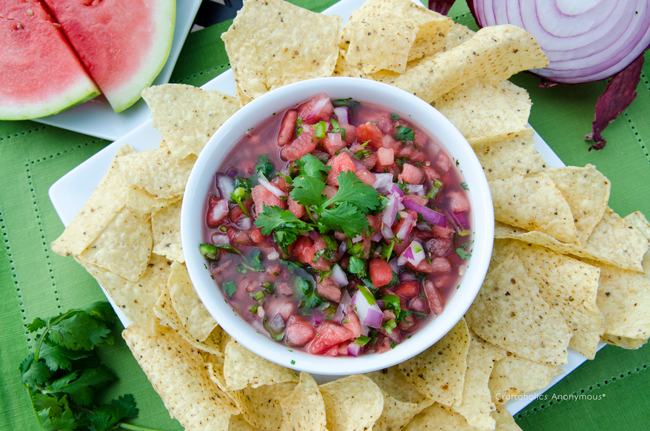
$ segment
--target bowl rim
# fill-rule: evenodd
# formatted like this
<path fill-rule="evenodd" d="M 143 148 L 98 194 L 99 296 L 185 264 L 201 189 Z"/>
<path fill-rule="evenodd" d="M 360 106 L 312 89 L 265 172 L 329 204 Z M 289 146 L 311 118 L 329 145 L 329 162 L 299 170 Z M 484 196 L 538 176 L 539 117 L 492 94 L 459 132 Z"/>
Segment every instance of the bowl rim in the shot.
<path fill-rule="evenodd" d="M 494 240 L 494 215 L 489 185 L 479 161 L 468 142 L 451 122 L 432 106 L 410 93 L 384 83 L 365 79 L 348 77 L 327 77 L 296 82 L 268 92 L 239 109 L 210 138 L 195 162 L 187 183 L 181 209 L 181 241 L 188 273 L 198 295 L 210 314 L 231 337 L 256 354 L 270 361 L 295 370 L 328 376 L 357 374 L 379 370 L 402 362 L 420 353 L 435 343 L 452 329 L 464 315 L 478 293 L 488 269 Z M 472 218 L 473 242 L 472 254 L 458 289 L 446 303 L 444 312 L 399 344 L 397 348 L 382 354 L 372 354 L 355 357 L 331 357 L 312 354 L 280 344 L 259 333 L 230 307 L 207 269 L 205 258 L 200 254 L 198 246 L 203 241 L 204 206 L 209 187 L 220 164 L 251 125 L 249 118 L 252 113 L 257 115 L 257 125 L 273 114 L 322 92 L 348 94 L 355 99 L 388 107 L 392 102 L 409 106 L 406 110 L 394 109 L 398 113 L 409 115 L 409 119 L 435 137 L 449 154 L 459 161 L 457 165 L 468 184 Z M 415 119 L 427 118 L 440 129 L 435 129 Z M 380 97 L 388 103 L 367 100 Z M 361 97 L 354 96 L 360 92 L 369 94 Z"/>

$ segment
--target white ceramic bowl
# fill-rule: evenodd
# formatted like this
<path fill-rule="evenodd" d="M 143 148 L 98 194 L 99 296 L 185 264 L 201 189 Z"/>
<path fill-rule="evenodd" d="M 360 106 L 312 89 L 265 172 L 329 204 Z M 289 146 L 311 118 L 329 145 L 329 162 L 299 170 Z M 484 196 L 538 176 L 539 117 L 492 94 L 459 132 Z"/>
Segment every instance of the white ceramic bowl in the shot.
<path fill-rule="evenodd" d="M 435 108 L 409 93 L 386 84 L 364 79 L 336 77 L 307 80 L 276 89 L 250 102 L 225 122 L 209 141 L 198 158 L 189 178 L 182 205 L 181 220 L 182 245 L 189 274 L 199 296 L 210 313 L 227 333 L 251 351 L 271 361 L 290 368 L 322 375 L 344 375 L 368 372 L 388 367 L 409 359 L 438 341 L 460 320 L 476 296 L 486 274 L 493 246 L 494 220 L 492 201 L 487 181 L 480 163 L 468 143 L 457 129 Z M 205 201 L 215 174 L 227 154 L 248 129 L 256 125 L 250 121 L 262 122 L 274 113 L 304 101 L 315 95 L 324 92 L 334 99 L 351 97 L 355 100 L 384 106 L 417 124 L 428 132 L 445 147 L 450 155 L 459 162 L 459 167 L 469 190 L 474 237 L 473 252 L 460 286 L 447 301 L 444 312 L 392 350 L 381 354 L 372 354 L 355 357 L 330 357 L 311 354 L 282 345 L 260 334 L 230 307 L 206 267 L 206 261 L 199 251 L 199 244 L 205 242 L 203 235 Z"/>

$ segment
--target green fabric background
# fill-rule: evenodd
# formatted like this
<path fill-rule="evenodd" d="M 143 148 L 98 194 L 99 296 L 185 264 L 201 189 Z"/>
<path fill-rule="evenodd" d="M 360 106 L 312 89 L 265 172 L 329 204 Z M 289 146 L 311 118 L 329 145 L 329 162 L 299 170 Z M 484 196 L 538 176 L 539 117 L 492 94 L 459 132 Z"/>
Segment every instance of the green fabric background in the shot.
<path fill-rule="evenodd" d="M 82 307 L 104 296 L 95 281 L 70 258 L 64 258 L 51 252 L 49 245 L 62 232 L 63 227 L 48 198 L 48 188 L 63 175 L 111 142 L 28 121 L 0 122 L 0 337 L 0 430 L 37 430 L 38 426 L 19 378 L 18 366 L 32 347 L 32 340 L 24 326 L 38 316 L 46 317 L 74 307 Z M 539 89 L 539 79 L 527 74 L 515 75 L 513 82 L 528 89 L 534 104 L 529 122 L 567 165 L 595 164 L 612 182 L 611 207 L 623 216 L 638 209 L 650 216 L 650 159 L 646 141 L 650 142 L 650 87 L 647 76 L 650 66 L 646 63 L 635 101 L 603 134 L 609 142 L 603 151 L 588 153 L 584 135 L 590 132 L 595 101 L 605 86 L 605 82 Z M 650 390 L 650 347 L 646 346 L 636 352 L 609 346 L 599 352 L 595 360 L 587 362 L 516 416 L 517 423 L 525 430 L 650 430 L 649 408 Z M 103 360 L 121 379 L 106 394 L 107 400 L 125 393 L 133 393 L 141 410 L 135 424 L 165 430 L 182 429 L 169 415 L 124 343 L 120 340 L 113 346 L 101 349 Z M 172 82 L 201 85 L 229 68 L 228 60 L 219 36 L 231 23 L 226 22 L 189 35 L 172 76 Z M 476 27 L 463 1 L 457 3 L 449 14 L 459 21 Z M 336 2 L 332 0 L 296 0 L 295 4 L 320 12 Z M 592 400 L 562 399 L 568 395 L 591 394 Z M 123 328 L 115 327 L 116 335 Z"/>

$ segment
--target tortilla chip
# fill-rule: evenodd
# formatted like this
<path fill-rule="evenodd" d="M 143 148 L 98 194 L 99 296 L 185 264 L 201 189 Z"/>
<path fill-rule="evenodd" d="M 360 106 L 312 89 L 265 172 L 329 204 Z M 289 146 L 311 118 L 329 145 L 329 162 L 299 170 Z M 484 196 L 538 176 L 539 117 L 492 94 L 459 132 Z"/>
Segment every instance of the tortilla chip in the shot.
<path fill-rule="evenodd" d="M 373 74 L 372 78 L 395 86 L 411 93 L 430 103 L 436 100 L 464 82 L 482 76 L 494 84 L 503 81 L 519 71 L 548 66 L 548 60 L 533 37 L 524 30 L 512 25 L 499 25 L 482 28 L 468 41 L 447 51 L 423 59 L 407 69 L 405 73 L 381 72 Z"/>
<path fill-rule="evenodd" d="M 609 337 L 616 336 L 637 340 L 647 340 L 650 336 L 650 279 L 643 274 L 632 271 L 628 271 L 610 266 L 602 265 L 601 270 L 600 283 L 599 283 L 597 304 L 605 319 L 605 332 Z"/>
<path fill-rule="evenodd" d="M 447 334 L 432 346 L 418 355 L 398 365 L 408 381 L 416 387 L 419 392 L 432 400 L 448 406 L 459 406 L 462 398 L 464 379 L 467 366 L 466 360 L 470 342 L 469 333 L 465 319 L 461 319 Z"/>
<path fill-rule="evenodd" d="M 209 139 L 226 120 L 239 109 L 239 104 L 236 98 L 214 90 L 203 90 L 199 88 L 182 84 L 164 84 L 143 89 L 142 96 L 152 111 L 152 124 L 159 132 L 174 156 L 180 159 L 184 159 L 191 154 L 198 155 Z"/>
<path fill-rule="evenodd" d="M 271 362 L 249 351 L 245 347 L 233 340 L 227 344 L 225 351 L 224 376 L 227 386 L 230 391 L 243 389 L 249 386 L 256 388 L 263 385 L 272 385 L 277 383 L 292 382 L 298 382 L 298 377 L 294 371 Z"/>
<path fill-rule="evenodd" d="M 153 312 L 154 305 L 162 292 L 169 276 L 171 263 L 161 256 L 152 253 L 151 258 L 143 275 L 137 282 L 131 282 L 111 272 L 81 260 L 77 260 L 97 281 L 107 292 L 110 297 L 126 316 L 143 330 L 151 334 L 156 334 L 159 328 L 159 320 Z"/>
<path fill-rule="evenodd" d="M 368 78 L 364 71 L 359 67 L 355 65 L 350 65 L 347 61 L 346 57 L 347 53 L 343 49 L 339 49 L 339 53 L 335 67 L 332 76 L 354 77 L 361 78 Z"/>
<path fill-rule="evenodd" d="M 541 298 L 537 282 L 528 276 L 521 260 L 513 252 L 502 264 L 490 268 L 479 293 L 465 316 L 469 326 L 478 336 L 493 344 L 520 356 L 537 362 L 557 365 L 568 363 L 567 350 L 572 333 L 559 312 L 553 309 Z"/>
<path fill-rule="evenodd" d="M 282 426 L 282 412 L 280 402 L 285 398 L 293 391 L 297 384 L 293 382 L 288 382 L 271 385 L 265 385 L 254 388 L 248 387 L 242 390 L 229 392 L 228 393 L 240 410 L 244 419 L 253 427 L 261 430 L 270 431 L 280 431 Z"/>
<path fill-rule="evenodd" d="M 127 184 L 134 185 L 150 194 L 154 197 L 166 199 L 173 198 L 183 193 L 189 175 L 196 160 L 196 156 L 191 155 L 184 159 L 177 159 L 165 145 L 157 149 L 128 155 L 119 159 L 119 165 L 125 180 Z"/>
<path fill-rule="evenodd" d="M 610 344 L 615 345 L 622 348 L 630 350 L 636 350 L 642 347 L 646 342 L 647 344 L 648 339 L 633 339 L 625 337 L 615 336 L 609 334 L 605 334 L 601 337 L 603 342 Z"/>
<path fill-rule="evenodd" d="M 166 285 L 154 306 L 153 311 L 156 316 L 165 324 L 178 332 L 180 336 L 193 346 L 201 351 L 212 354 L 223 360 L 223 354 L 224 348 L 222 346 L 223 340 L 229 337 L 219 326 L 215 327 L 206 339 L 200 341 L 193 337 L 182 324 L 179 316 L 173 307 L 168 285 Z"/>
<path fill-rule="evenodd" d="M 271 90 L 290 83 L 312 78 L 330 76 L 334 69 L 338 54 L 338 43 L 341 36 L 342 19 L 337 16 L 315 13 L 281 0 L 246 0 L 227 32 L 222 35 L 236 81 L 242 93 L 248 97 L 253 99 Z"/>
<path fill-rule="evenodd" d="M 482 166 L 488 181 L 507 178 L 517 175 L 523 175 L 546 168 L 546 163 L 535 147 L 535 143 L 533 139 L 534 131 L 529 127 L 518 132 L 497 136 L 501 139 L 489 140 L 490 139 L 473 140 L 479 144 L 470 142 Z"/>
<path fill-rule="evenodd" d="M 451 408 L 462 415 L 470 425 L 482 431 L 489 431 L 495 429 L 495 420 L 489 415 L 497 409 L 491 399 L 488 383 L 495 361 L 501 359 L 506 354 L 503 350 L 489 344 L 480 339 L 474 334 L 470 332 L 470 344 L 467 357 L 467 369 L 465 376 L 461 405 Z"/>
<path fill-rule="evenodd" d="M 489 389 L 494 402 L 498 405 L 503 404 L 519 395 L 529 392 L 533 392 L 547 387 L 550 383 L 553 377 L 563 372 L 559 367 L 553 365 L 543 364 L 518 357 L 507 351 L 505 356 L 494 364 L 494 367 L 489 380 Z"/>
<path fill-rule="evenodd" d="M 399 369 L 397 365 L 389 368 L 365 374 L 368 377 L 384 391 L 388 393 L 397 400 L 408 403 L 422 404 L 426 403 L 428 407 L 432 402 L 423 395 L 416 389 Z"/>
<path fill-rule="evenodd" d="M 310 374 L 301 371 L 300 376 L 300 381 L 293 391 L 280 400 L 280 404 L 283 416 L 282 431 L 326 431 L 326 414 L 324 401 L 319 389 L 318 385 Z"/>
<path fill-rule="evenodd" d="M 228 431 L 256 431 L 256 429 L 251 426 L 248 422 L 247 423 L 241 414 L 236 416 L 232 416 L 230 420 Z"/>
<path fill-rule="evenodd" d="M 543 174 L 551 178 L 566 200 L 570 207 L 574 218 L 580 244 L 585 245 L 596 225 L 600 222 L 606 209 L 610 194 L 611 182 L 590 163 L 583 167 L 575 167 L 571 166 L 560 168 L 553 168 L 544 170 Z M 529 178 L 537 177 L 543 173 L 535 173 L 527 176 Z"/>
<path fill-rule="evenodd" d="M 211 381 L 202 359 L 197 350 L 188 344 L 174 331 L 163 329 L 159 336 L 152 336 L 135 324 L 122 331 L 122 335 L 137 361 L 162 399 L 172 418 L 177 419 L 186 430 L 203 430 L 208 429 L 227 430 L 231 415 L 237 415 L 237 410 L 226 395 Z"/>
<path fill-rule="evenodd" d="M 495 419 L 496 425 L 495 430 L 502 431 L 522 431 L 520 427 L 517 425 L 512 416 L 506 408 L 501 406 L 497 406 L 495 411 L 490 415 Z"/>
<path fill-rule="evenodd" d="M 457 22 L 452 22 L 452 26 L 451 26 L 440 47 L 440 51 L 447 51 L 457 46 L 458 46 L 472 38 L 476 32 L 461 24 L 455 23 Z"/>
<path fill-rule="evenodd" d="M 579 243 L 577 233 L 570 207 L 551 179 L 543 174 L 535 178 L 528 178 L 518 175 L 503 179 L 490 181 L 489 184 L 493 199 L 495 218 L 498 221 L 529 230 L 534 230 L 546 233 L 563 242 L 573 244 Z"/>
<path fill-rule="evenodd" d="M 383 390 L 381 390 L 382 394 L 384 397 L 383 410 L 381 416 L 373 426 L 373 431 L 384 431 L 401 430 L 419 413 L 429 405 L 405 402 L 396 399 Z"/>
<path fill-rule="evenodd" d="M 625 217 L 624 216 L 624 221 L 629 224 L 635 227 L 646 239 L 650 240 L 650 223 L 642 213 L 638 211 L 632 213 Z"/>
<path fill-rule="evenodd" d="M 409 61 L 433 54 L 441 50 L 445 37 L 454 22 L 450 19 L 409 0 L 368 0 L 350 16 L 350 22 L 357 21 L 366 21 L 371 18 L 384 17 L 388 15 L 393 15 L 405 20 L 411 21 L 416 27 L 417 34 L 408 53 Z"/>
<path fill-rule="evenodd" d="M 126 208 L 133 212 L 152 213 L 180 200 L 183 195 L 179 195 L 168 199 L 157 198 L 145 191 L 133 185 L 126 185 Z"/>
<path fill-rule="evenodd" d="M 363 375 L 352 375 L 324 384 L 320 388 L 326 409 L 327 427 L 328 431 L 362 430 L 371 428 L 382 414 L 384 398 L 378 386 L 367 377 Z"/>
<path fill-rule="evenodd" d="M 413 419 L 404 429 L 404 431 L 419 431 L 423 430 L 442 431 L 454 430 L 455 431 L 476 431 L 476 428 L 468 424 L 464 417 L 458 413 L 454 412 L 449 408 L 436 403 L 424 410 Z"/>
<path fill-rule="evenodd" d="M 609 264 L 614 266 L 623 265 L 625 263 L 618 263 L 610 259 L 606 256 L 599 255 L 587 250 L 580 246 L 572 244 L 566 244 L 559 241 L 547 234 L 536 231 L 528 231 L 501 223 L 496 221 L 495 226 L 495 239 L 515 239 L 526 243 L 539 245 L 561 254 L 572 255 L 583 259 L 587 259 Z"/>
<path fill-rule="evenodd" d="M 397 72 L 405 72 L 409 50 L 413 43 L 418 27 L 412 22 L 393 15 L 384 16 L 360 21 L 350 21 L 344 30 L 344 38 L 349 38 L 349 46 L 347 50 L 346 61 L 351 65 L 361 67 L 365 73 L 373 73 L 383 69 L 391 70 Z"/>
<path fill-rule="evenodd" d="M 600 273 L 599 268 L 569 257 L 555 253 L 541 247 L 512 240 L 495 240 L 493 255 L 493 263 L 500 263 L 512 253 L 516 253 L 523 263 L 528 275 L 536 281 L 539 287 L 541 297 L 554 309 L 559 311 L 569 327 L 573 332 L 569 347 L 581 353 L 589 359 L 594 359 L 599 341 L 605 330 L 605 324 L 603 316 L 596 304 Z"/>
<path fill-rule="evenodd" d="M 639 231 L 615 213 L 608 207 L 602 219 L 594 229 L 585 246 L 585 250 L 600 257 L 605 256 L 619 268 L 643 272 L 642 262 L 645 254 L 649 247 L 648 239 Z"/>
<path fill-rule="evenodd" d="M 453 123 L 466 138 L 476 138 L 513 133 L 526 128 L 532 104 L 527 91 L 507 81 L 494 84 L 482 78 L 475 78 L 461 84 L 435 101 L 435 107 Z"/>
<path fill-rule="evenodd" d="M 136 212 L 132 213 L 128 209 L 123 208 L 91 245 L 78 256 L 80 260 L 105 269 L 123 278 L 132 282 L 138 281 L 144 272 L 151 256 L 152 248 L 152 235 L 150 215 Z"/>
<path fill-rule="evenodd" d="M 153 236 L 153 251 L 158 254 L 165 256 L 170 260 L 181 263 L 185 262 L 181 244 L 180 225 L 180 216 L 182 203 L 180 200 L 155 212 L 151 216 L 151 224 Z"/>
<path fill-rule="evenodd" d="M 171 271 L 167 283 L 172 304 L 174 309 L 178 315 L 182 324 L 193 338 L 199 341 L 203 341 L 207 338 L 217 325 L 217 323 L 204 306 L 197 294 L 192 283 L 187 270 L 184 265 L 174 262 L 171 264 Z"/>
<path fill-rule="evenodd" d="M 52 251 L 63 256 L 78 255 L 92 243 L 124 207 L 126 199 L 125 184 L 118 162 L 121 157 L 134 152 L 130 144 L 119 148 L 107 172 L 93 192 L 89 199 L 63 232 L 51 245 Z"/>

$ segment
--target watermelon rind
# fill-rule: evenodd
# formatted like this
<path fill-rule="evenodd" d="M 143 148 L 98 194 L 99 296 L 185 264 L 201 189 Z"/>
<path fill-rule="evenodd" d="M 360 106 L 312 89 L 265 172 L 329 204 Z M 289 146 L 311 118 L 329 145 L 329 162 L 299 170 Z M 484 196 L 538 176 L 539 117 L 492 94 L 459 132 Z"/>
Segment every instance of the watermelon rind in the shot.
<path fill-rule="evenodd" d="M 70 87 L 66 92 L 53 95 L 47 100 L 42 100 L 37 102 L 15 101 L 3 100 L 0 104 L 0 120 L 8 120 L 12 121 L 34 119 L 56 114 L 77 105 L 92 99 L 101 94 L 93 82 L 82 76 L 75 85 Z"/>

